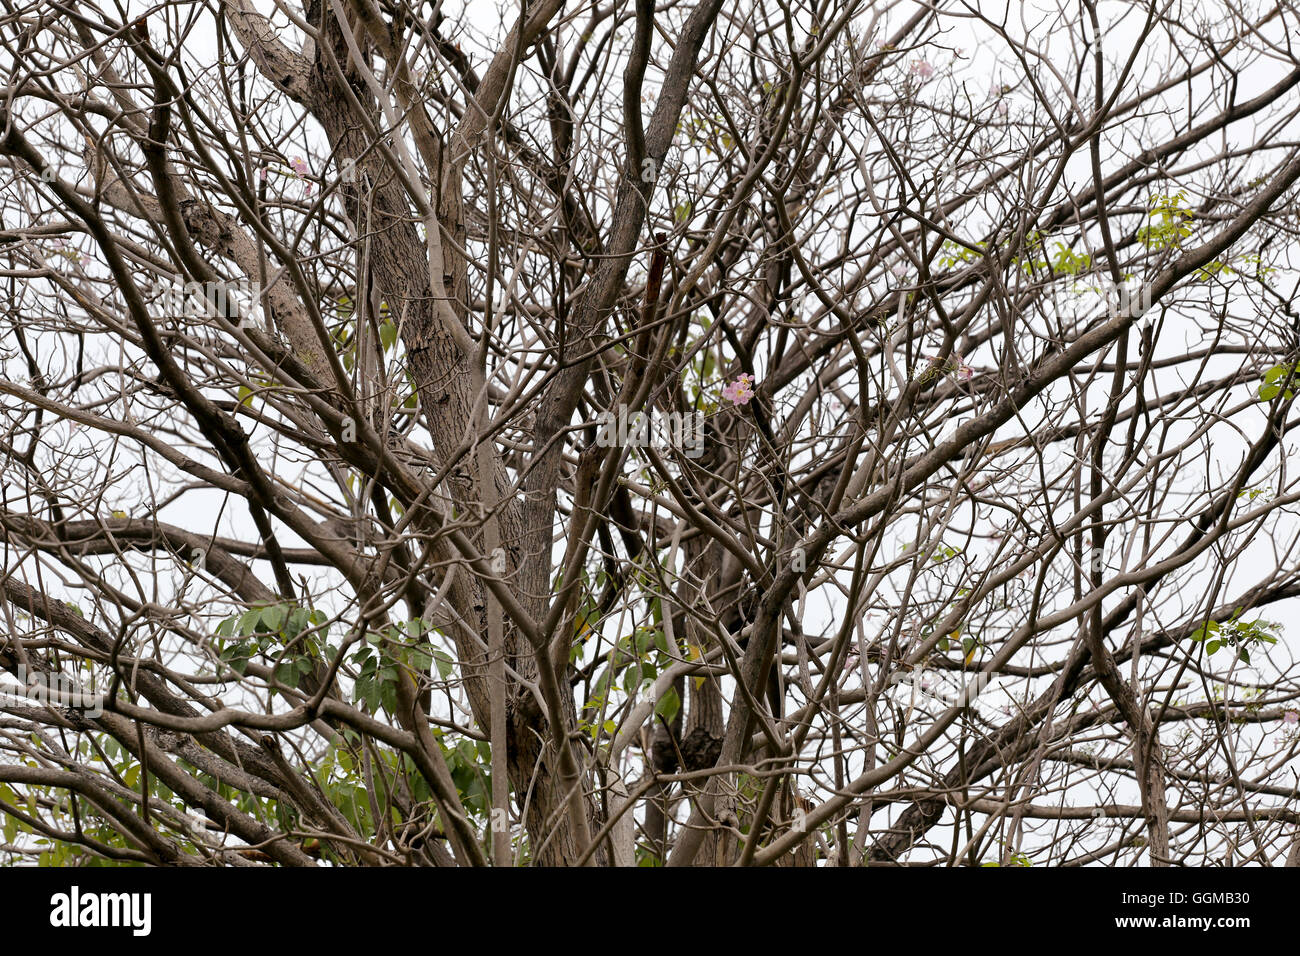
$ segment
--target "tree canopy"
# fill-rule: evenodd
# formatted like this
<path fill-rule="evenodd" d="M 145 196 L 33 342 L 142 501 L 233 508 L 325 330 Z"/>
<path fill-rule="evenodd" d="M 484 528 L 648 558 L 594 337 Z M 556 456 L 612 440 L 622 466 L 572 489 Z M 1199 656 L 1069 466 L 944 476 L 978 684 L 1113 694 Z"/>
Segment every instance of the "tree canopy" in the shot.
<path fill-rule="evenodd" d="M 1300 350 L 1296 303 L 1298 12 L 1290 2 L 936 3 L 806 0 L 537 0 L 501 5 L 364 0 L 170 0 L 149 6 L 49 2 L 0 10 L 0 60 L 7 76 L 0 133 L 0 615 L 0 859 L 58 865 L 830 865 L 1299 864 L 1300 675 L 1286 624 L 1300 594 L 1300 486 L 1290 464 Z"/>

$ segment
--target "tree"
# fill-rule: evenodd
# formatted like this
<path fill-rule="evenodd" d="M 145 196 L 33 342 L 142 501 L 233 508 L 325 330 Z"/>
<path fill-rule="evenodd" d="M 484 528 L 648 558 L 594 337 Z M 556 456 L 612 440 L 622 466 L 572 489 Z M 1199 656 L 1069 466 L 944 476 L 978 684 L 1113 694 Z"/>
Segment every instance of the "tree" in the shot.
<path fill-rule="evenodd" d="M 1010 7 L 1005 17 L 963 2 L 919 5 L 530 0 L 491 24 L 473 7 L 380 0 L 311 0 L 304 4 L 175 0 L 130 19 L 92 2 L 7 9 L 0 23 L 9 78 L 3 109 L 3 534 L 0 791 L 4 854 L 56 864 L 658 865 L 1300 863 L 1292 777 L 1300 745 L 1300 686 L 1281 618 L 1300 587 L 1290 447 L 1300 334 L 1295 305 L 1297 11 L 1287 3 L 1191 10 L 1163 2 Z"/>

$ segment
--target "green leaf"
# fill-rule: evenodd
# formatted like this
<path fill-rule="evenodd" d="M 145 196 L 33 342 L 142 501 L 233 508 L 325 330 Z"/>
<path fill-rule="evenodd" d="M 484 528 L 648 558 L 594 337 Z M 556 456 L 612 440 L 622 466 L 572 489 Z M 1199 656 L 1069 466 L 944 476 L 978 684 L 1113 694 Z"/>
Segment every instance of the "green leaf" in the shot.
<path fill-rule="evenodd" d="M 456 741 L 456 750 L 460 756 L 465 766 L 470 767 L 476 766 L 478 762 L 478 754 L 473 742 L 464 738 L 462 738 Z"/>
<path fill-rule="evenodd" d="M 441 649 L 435 647 L 433 654 L 440 677 L 444 680 L 448 679 L 453 671 L 454 661 L 449 654 Z"/>
<path fill-rule="evenodd" d="M 240 615 L 236 628 L 238 633 L 244 635 L 249 635 L 257 632 L 263 608 L 258 607 L 249 610 Z"/>
<path fill-rule="evenodd" d="M 263 627 L 268 630 L 279 633 L 285 621 L 288 612 L 286 607 L 282 605 L 277 605 L 264 609 L 260 615 L 260 620 Z"/>
<path fill-rule="evenodd" d="M 655 713 L 662 717 L 669 722 L 673 721 L 680 709 L 681 704 L 679 696 L 673 687 L 669 687 L 659 698 L 655 706 Z"/>
<path fill-rule="evenodd" d="M 642 681 L 642 669 L 640 664 L 632 664 L 624 673 L 622 683 L 623 689 L 629 694 L 633 693 L 639 688 Z"/>
<path fill-rule="evenodd" d="M 298 672 L 294 662 L 290 661 L 284 661 L 276 666 L 274 673 L 274 678 L 289 687 L 296 688 L 298 680 Z"/>
<path fill-rule="evenodd" d="M 1282 385 L 1289 375 L 1294 383 L 1296 377 L 1292 375 L 1297 366 L 1290 364 L 1282 364 L 1269 369 L 1263 376 L 1263 383 L 1257 391 L 1261 401 L 1272 401 L 1282 390 Z M 1284 396 L 1288 401 L 1296 396 L 1292 388 L 1287 388 Z"/>

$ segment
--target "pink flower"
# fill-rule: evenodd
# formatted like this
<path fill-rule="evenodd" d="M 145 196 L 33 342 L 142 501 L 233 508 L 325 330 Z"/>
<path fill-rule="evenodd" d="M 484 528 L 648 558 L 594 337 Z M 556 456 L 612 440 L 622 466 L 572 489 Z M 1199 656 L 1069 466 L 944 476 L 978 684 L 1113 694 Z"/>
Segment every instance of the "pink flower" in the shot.
<path fill-rule="evenodd" d="M 892 274 L 896 277 L 901 278 L 906 277 L 909 271 L 907 265 L 902 263 L 899 263 L 894 265 L 891 269 Z"/>
<path fill-rule="evenodd" d="M 753 376 L 748 374 L 741 374 L 735 381 L 724 386 L 722 390 L 722 396 L 737 405 L 745 405 L 754 397 L 753 386 Z"/>
<path fill-rule="evenodd" d="M 1006 116 L 1008 112 L 1008 106 L 1006 102 L 1000 99 L 997 105 L 996 110 L 999 116 Z"/>
<path fill-rule="evenodd" d="M 1293 710 L 1286 710 L 1283 715 L 1283 722 L 1288 725 L 1295 725 L 1300 722 L 1300 712 Z"/>
<path fill-rule="evenodd" d="M 308 172 L 308 166 L 301 156 L 296 156 L 289 162 L 295 174 L 300 177 L 305 177 Z"/>
<path fill-rule="evenodd" d="M 261 182 L 266 182 L 268 178 L 268 170 L 266 166 L 264 166 L 259 169 L 259 178 Z"/>
<path fill-rule="evenodd" d="M 973 375 L 973 368 L 966 364 L 961 356 L 957 354 L 953 354 L 946 363 L 941 363 L 938 356 L 928 353 L 923 356 L 930 365 L 945 373 L 949 372 L 954 373 L 960 381 L 969 381 Z"/>
<path fill-rule="evenodd" d="M 924 59 L 920 59 L 911 63 L 911 72 L 924 80 L 930 78 L 934 73 L 936 69 Z"/>

